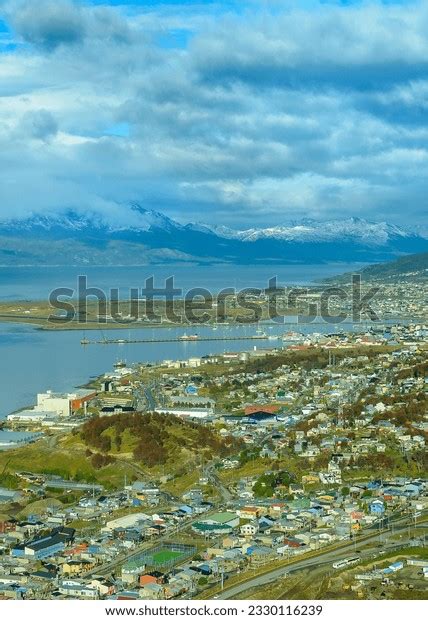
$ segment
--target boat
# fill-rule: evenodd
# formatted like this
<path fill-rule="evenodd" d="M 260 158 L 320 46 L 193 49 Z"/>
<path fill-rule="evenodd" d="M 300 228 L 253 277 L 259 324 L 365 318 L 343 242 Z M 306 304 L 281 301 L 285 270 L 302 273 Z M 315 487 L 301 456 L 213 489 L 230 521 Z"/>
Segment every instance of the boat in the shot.
<path fill-rule="evenodd" d="M 283 335 L 282 338 L 283 341 L 292 342 L 299 342 L 304 338 L 303 335 L 297 332 L 288 332 Z"/>
<path fill-rule="evenodd" d="M 87 345 L 90 344 L 90 340 L 86 338 L 82 338 L 80 342 L 82 346 L 83 345 Z"/>
<path fill-rule="evenodd" d="M 180 335 L 179 340 L 184 341 L 193 341 L 198 340 L 199 336 L 195 334 L 193 335 L 189 335 L 185 334 L 181 336 Z"/>
<path fill-rule="evenodd" d="M 122 360 L 119 360 L 114 363 L 114 368 L 125 368 L 127 364 L 126 365 L 126 361 Z"/>

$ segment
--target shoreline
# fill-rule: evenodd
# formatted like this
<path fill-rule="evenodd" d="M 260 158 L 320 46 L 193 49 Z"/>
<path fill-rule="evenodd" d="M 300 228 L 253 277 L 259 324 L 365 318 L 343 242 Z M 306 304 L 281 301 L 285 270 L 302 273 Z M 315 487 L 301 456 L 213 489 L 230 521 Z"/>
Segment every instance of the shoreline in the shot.
<path fill-rule="evenodd" d="M 69 390 L 86 389 L 93 389 L 95 384 L 103 379 L 103 378 L 110 370 L 104 370 L 101 372 L 89 377 L 86 381 L 84 378 L 83 382 L 68 388 Z M 35 405 L 33 404 L 27 404 L 21 406 L 14 410 L 9 412 L 4 418 L 0 416 L 0 430 L 4 430 L 5 425 L 7 430 L 12 430 L 8 426 L 7 416 L 29 409 L 33 409 Z M 293 353 L 292 349 L 289 348 L 290 345 L 295 343 L 284 341 L 280 339 L 281 347 L 273 347 L 279 351 L 287 351 Z M 137 362 L 132 362 L 126 366 L 130 369 L 135 369 L 135 373 L 139 365 L 140 367 L 143 363 L 141 360 Z M 370 347 L 383 346 L 391 347 L 391 345 L 387 345 L 374 344 Z M 161 369 L 161 365 L 158 361 L 155 366 Z M 36 426 L 31 424 L 26 427 L 27 430 L 33 426 Z M 268 338 L 260 338 L 257 340 L 268 340 Z M 244 352 L 248 352 L 252 349 L 245 349 Z M 252 336 L 247 339 L 251 340 Z"/>
<path fill-rule="evenodd" d="M 60 321 L 50 321 L 46 318 L 38 317 L 23 317 L 11 315 L 0 315 L 0 324 L 29 325 L 37 331 L 47 332 L 82 331 L 105 331 L 149 329 L 175 329 L 179 328 L 188 329 L 235 327 L 247 327 L 257 325 L 261 326 L 296 327 L 308 325 L 305 321 L 301 324 L 297 322 L 298 317 L 305 317 L 306 315 L 295 313 L 282 315 L 284 319 L 291 318 L 280 322 L 268 319 L 263 319 L 244 322 L 232 318 L 228 321 L 190 322 L 186 321 L 174 323 L 167 323 L 163 322 L 150 324 L 143 322 L 130 321 L 120 322 L 111 321 L 104 323 L 92 321 L 78 323 L 74 321 L 64 324 Z M 415 318 L 408 316 L 391 316 L 393 317 L 382 318 L 377 321 L 365 320 L 357 321 L 347 320 L 331 324 L 320 317 L 315 317 L 320 320 L 310 321 L 311 325 L 331 325 L 332 329 L 336 329 L 342 326 L 357 325 L 365 326 L 366 328 L 405 323 L 412 320 L 427 320 L 422 317 Z"/>
<path fill-rule="evenodd" d="M 125 321 L 121 322 L 112 320 L 105 322 L 94 321 L 90 320 L 83 322 L 55 320 L 53 321 L 44 316 L 21 316 L 13 314 L 0 314 L 0 324 L 22 324 L 31 325 L 36 330 L 49 332 L 62 331 L 80 331 L 111 330 L 109 331 L 128 329 L 173 329 L 177 328 L 190 329 L 196 329 L 200 327 L 207 327 L 212 328 L 216 327 L 266 325 L 272 324 L 270 320 L 265 318 L 246 322 L 242 321 L 237 321 L 232 315 L 228 321 L 216 321 L 214 318 L 207 322 L 202 323 L 183 320 L 182 322 L 166 322 L 152 323 L 133 321 Z M 299 315 L 298 313 L 282 315 L 285 317 L 290 317 L 291 321 L 284 321 L 283 325 L 297 325 L 296 320 Z"/>

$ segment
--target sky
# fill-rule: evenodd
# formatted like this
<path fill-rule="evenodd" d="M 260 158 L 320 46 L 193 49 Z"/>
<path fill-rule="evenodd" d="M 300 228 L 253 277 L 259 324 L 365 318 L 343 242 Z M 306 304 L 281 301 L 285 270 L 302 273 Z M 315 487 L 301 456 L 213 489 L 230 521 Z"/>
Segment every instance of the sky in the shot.
<path fill-rule="evenodd" d="M 274 0 L 139 0 L 127 1 L 27 0 L 0 0 L 0 219 L 69 210 L 94 211 L 105 220 L 126 221 L 126 203 L 137 201 L 146 208 L 158 210 L 182 222 L 198 221 L 235 227 L 272 226 L 307 218 L 321 220 L 353 216 L 415 227 L 426 223 L 428 187 L 428 1 Z"/>

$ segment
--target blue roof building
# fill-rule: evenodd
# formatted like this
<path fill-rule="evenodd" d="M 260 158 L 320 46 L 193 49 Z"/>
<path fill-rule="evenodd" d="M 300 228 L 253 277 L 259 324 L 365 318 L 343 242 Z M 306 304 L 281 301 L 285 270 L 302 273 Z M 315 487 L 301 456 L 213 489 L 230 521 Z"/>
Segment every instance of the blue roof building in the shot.
<path fill-rule="evenodd" d="M 370 513 L 376 515 L 382 515 L 385 511 L 385 505 L 383 501 L 378 499 L 374 499 L 369 505 Z"/>

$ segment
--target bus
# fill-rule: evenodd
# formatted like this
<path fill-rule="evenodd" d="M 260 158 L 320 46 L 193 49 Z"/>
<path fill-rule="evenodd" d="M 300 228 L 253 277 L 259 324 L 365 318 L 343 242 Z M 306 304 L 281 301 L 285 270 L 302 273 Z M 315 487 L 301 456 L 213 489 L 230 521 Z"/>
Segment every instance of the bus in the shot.
<path fill-rule="evenodd" d="M 332 565 L 334 569 L 338 569 L 347 568 L 354 565 L 359 563 L 361 559 L 357 556 L 352 556 L 354 557 L 351 557 L 336 561 Z"/>

